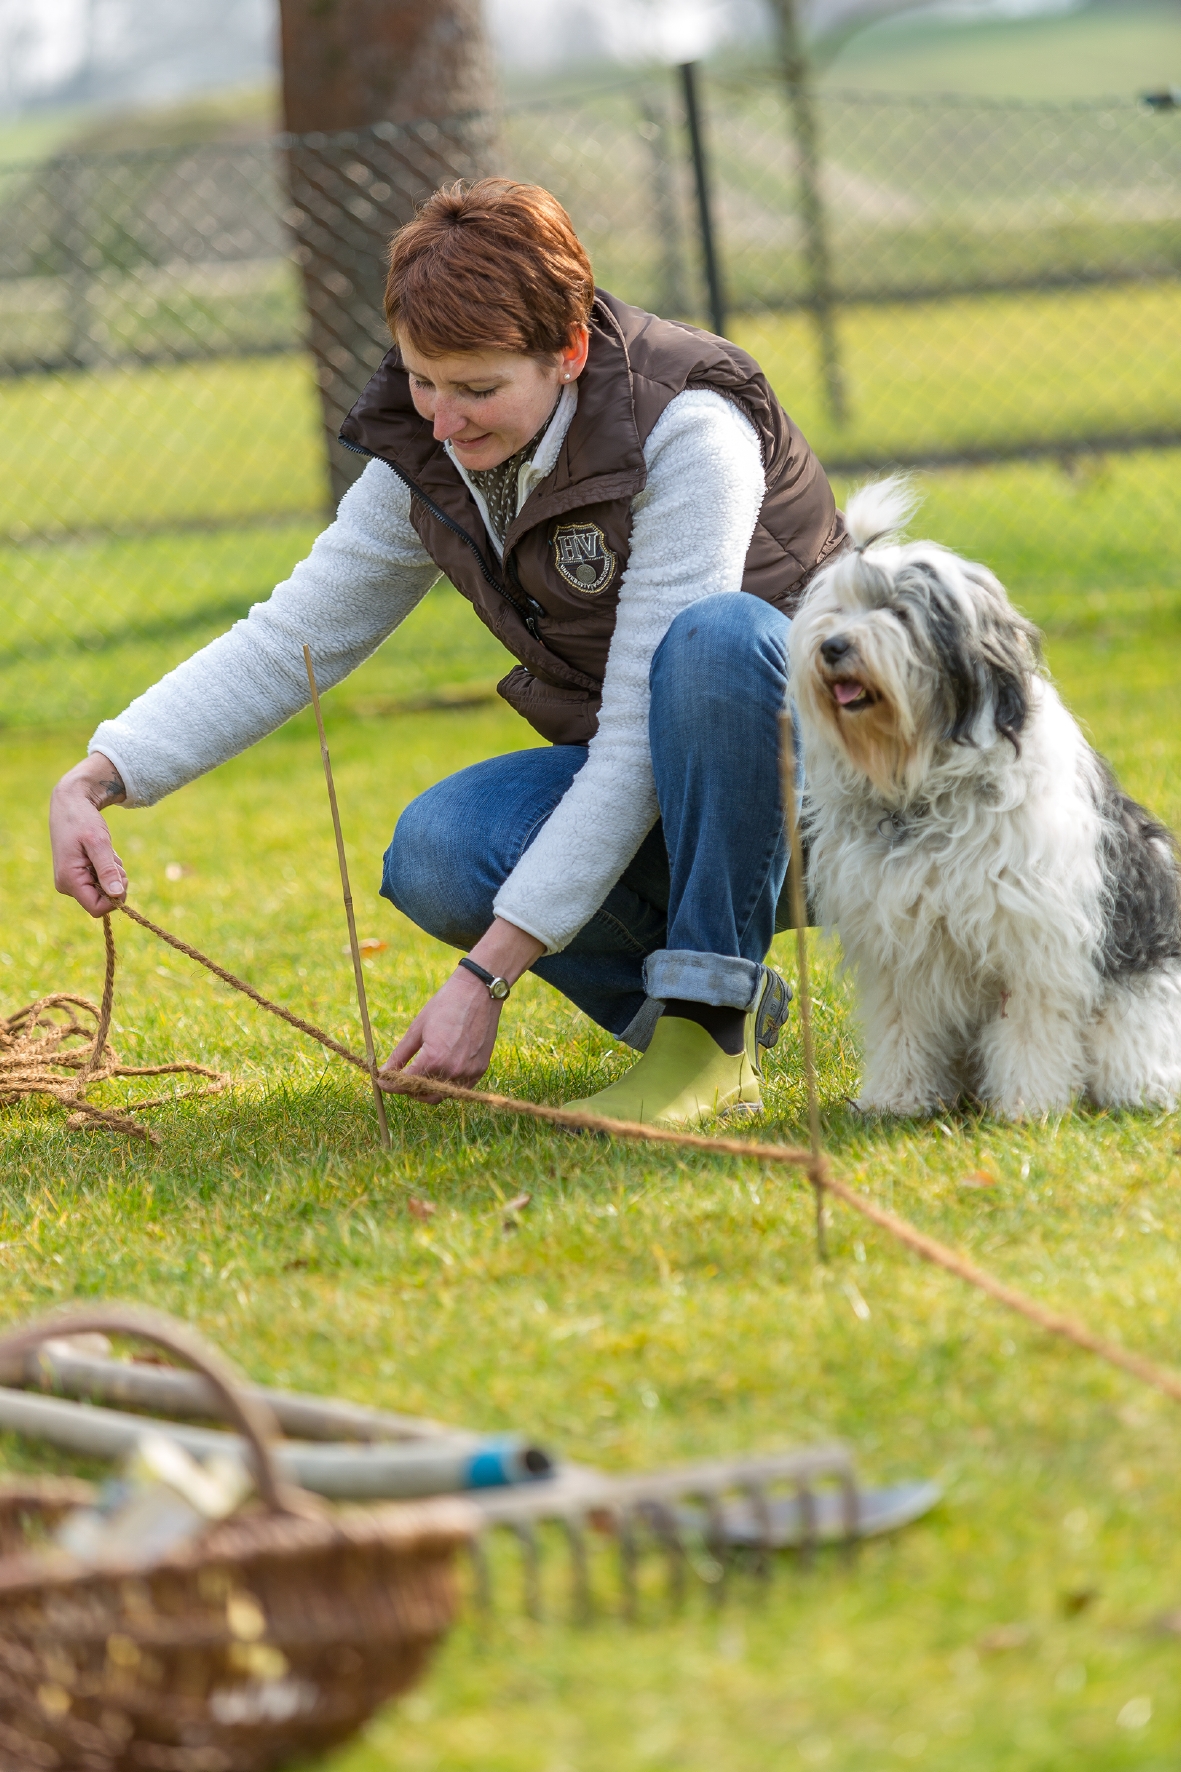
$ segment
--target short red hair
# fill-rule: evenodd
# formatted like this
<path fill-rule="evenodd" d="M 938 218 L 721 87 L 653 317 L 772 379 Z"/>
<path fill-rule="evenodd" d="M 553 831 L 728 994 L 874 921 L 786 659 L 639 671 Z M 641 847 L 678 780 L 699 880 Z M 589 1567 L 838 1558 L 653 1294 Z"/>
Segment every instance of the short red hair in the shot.
<path fill-rule="evenodd" d="M 569 344 L 573 329 L 587 322 L 595 293 L 591 263 L 561 203 L 542 187 L 488 177 L 469 186 L 460 182 L 434 192 L 414 219 L 392 237 L 384 308 L 392 334 L 399 330 L 425 356 L 490 349 L 540 355 L 557 354 Z"/>

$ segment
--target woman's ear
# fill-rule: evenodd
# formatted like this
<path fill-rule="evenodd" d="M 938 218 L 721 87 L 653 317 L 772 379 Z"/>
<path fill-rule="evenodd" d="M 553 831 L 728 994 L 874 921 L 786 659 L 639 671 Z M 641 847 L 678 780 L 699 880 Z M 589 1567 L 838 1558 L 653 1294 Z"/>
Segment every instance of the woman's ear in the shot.
<path fill-rule="evenodd" d="M 584 322 L 572 327 L 567 345 L 559 355 L 559 371 L 560 379 L 563 383 L 575 381 L 585 368 L 589 352 L 589 329 Z"/>

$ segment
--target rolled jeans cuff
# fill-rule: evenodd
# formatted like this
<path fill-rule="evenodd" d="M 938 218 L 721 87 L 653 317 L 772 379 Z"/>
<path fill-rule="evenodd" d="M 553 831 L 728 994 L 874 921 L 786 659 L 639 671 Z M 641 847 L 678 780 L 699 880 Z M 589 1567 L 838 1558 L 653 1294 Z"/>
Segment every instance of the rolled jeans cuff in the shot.
<path fill-rule="evenodd" d="M 676 999 L 749 1011 L 756 1006 L 764 969 L 759 962 L 705 952 L 659 949 L 646 958 L 643 969 L 644 986 L 649 996 L 663 1002 Z"/>

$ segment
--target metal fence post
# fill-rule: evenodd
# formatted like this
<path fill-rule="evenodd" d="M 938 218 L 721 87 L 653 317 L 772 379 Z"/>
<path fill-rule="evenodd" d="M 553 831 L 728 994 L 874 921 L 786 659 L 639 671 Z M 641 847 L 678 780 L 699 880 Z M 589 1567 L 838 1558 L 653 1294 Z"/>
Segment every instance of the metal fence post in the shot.
<path fill-rule="evenodd" d="M 799 200 L 809 287 L 808 300 L 815 322 L 822 377 L 829 414 L 835 424 L 842 427 L 848 420 L 848 404 L 836 325 L 836 306 L 826 208 L 822 189 L 819 133 L 811 66 L 805 50 L 795 0 L 773 0 L 781 30 L 784 73 L 798 164 Z"/>
<path fill-rule="evenodd" d="M 688 62 L 679 67 L 695 182 L 701 248 L 712 329 L 717 336 L 726 336 L 726 315 L 721 271 L 715 242 L 707 160 L 703 137 L 702 118 L 698 99 L 696 79 L 696 63 Z"/>

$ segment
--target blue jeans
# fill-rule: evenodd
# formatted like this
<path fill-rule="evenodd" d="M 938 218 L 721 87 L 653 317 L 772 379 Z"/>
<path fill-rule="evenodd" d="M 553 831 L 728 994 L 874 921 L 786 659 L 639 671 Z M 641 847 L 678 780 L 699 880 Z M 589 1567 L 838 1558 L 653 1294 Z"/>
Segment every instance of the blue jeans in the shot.
<path fill-rule="evenodd" d="M 636 1048 L 645 1048 L 665 1000 L 680 999 L 746 1010 L 754 1007 L 772 934 L 790 920 L 777 914 L 788 865 L 778 763 L 778 716 L 786 704 L 788 618 L 760 598 L 741 593 L 714 595 L 690 606 L 674 620 L 652 658 L 650 742 L 660 819 L 597 911 L 562 952 L 538 959 L 532 969 L 602 1026 Z M 400 817 L 385 859 L 381 893 L 422 929 L 459 949 L 473 946 L 492 921 L 493 899 L 586 760 L 585 746 L 551 746 L 491 758 L 445 779 L 415 799 Z"/>

